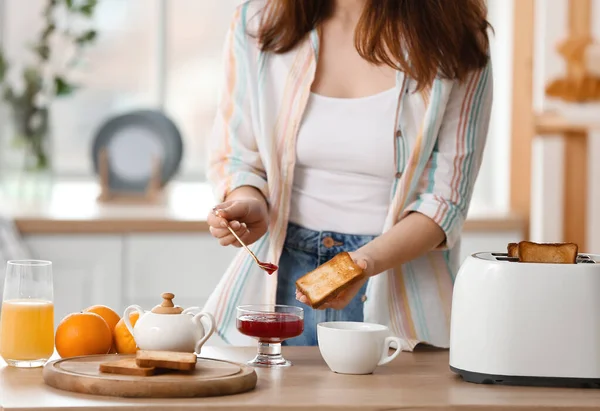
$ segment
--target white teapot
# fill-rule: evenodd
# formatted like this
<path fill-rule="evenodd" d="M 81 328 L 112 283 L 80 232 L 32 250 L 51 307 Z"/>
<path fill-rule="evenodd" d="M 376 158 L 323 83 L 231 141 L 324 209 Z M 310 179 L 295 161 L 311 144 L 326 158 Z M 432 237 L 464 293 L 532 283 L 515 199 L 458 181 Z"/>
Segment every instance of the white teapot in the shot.
<path fill-rule="evenodd" d="M 133 337 L 138 348 L 144 350 L 151 350 L 200 353 L 201 348 L 215 330 L 215 322 L 213 316 L 209 313 L 200 311 L 198 307 L 183 308 L 174 306 L 173 302 L 174 294 L 170 293 L 162 293 L 163 303 L 154 307 L 150 312 L 146 312 L 139 305 L 132 305 L 126 308 L 123 316 L 126 327 Z M 134 312 L 138 312 L 140 316 L 132 328 L 129 316 Z"/>

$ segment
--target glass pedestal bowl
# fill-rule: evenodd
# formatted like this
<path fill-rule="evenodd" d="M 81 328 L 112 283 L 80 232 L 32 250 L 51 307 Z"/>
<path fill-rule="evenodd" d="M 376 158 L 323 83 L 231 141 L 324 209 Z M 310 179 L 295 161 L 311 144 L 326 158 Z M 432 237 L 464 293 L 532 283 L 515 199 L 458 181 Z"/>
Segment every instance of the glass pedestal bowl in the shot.
<path fill-rule="evenodd" d="M 301 335 L 304 329 L 304 310 L 299 307 L 273 304 L 271 305 L 246 305 L 237 307 L 236 324 L 238 330 L 243 334 L 258 339 L 258 349 L 256 357 L 247 364 L 259 367 L 287 367 L 293 364 L 281 355 L 281 343 L 286 340 Z"/>

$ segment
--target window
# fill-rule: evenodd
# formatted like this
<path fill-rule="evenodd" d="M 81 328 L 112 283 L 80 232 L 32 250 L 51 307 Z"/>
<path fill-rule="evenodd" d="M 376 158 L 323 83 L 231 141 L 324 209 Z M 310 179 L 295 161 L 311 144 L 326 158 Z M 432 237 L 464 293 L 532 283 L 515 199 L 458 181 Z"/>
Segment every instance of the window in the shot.
<path fill-rule="evenodd" d="M 86 51 L 84 64 L 74 74 L 74 80 L 83 87 L 71 97 L 55 101 L 52 108 L 52 135 L 54 167 L 59 176 L 86 176 L 92 174 L 91 147 L 96 130 L 111 116 L 142 108 L 162 108 L 177 124 L 184 138 L 185 150 L 180 176 L 198 179 L 203 179 L 205 159 L 205 141 L 211 126 L 217 102 L 217 88 L 221 80 L 221 58 L 223 42 L 235 7 L 240 0 L 101 0 L 98 5 L 93 22 L 99 33 L 96 43 Z M 33 39 L 42 23 L 39 17 L 46 0 L 4 0 L 4 23 L 2 27 L 4 44 L 9 60 L 23 61 L 27 54 L 24 45 Z"/>
<path fill-rule="evenodd" d="M 93 21 L 99 33 L 98 41 L 87 51 L 85 64 L 77 73 L 76 78 L 84 87 L 70 98 L 56 101 L 52 113 L 55 172 L 64 176 L 89 176 L 92 172 L 90 149 L 95 132 L 105 120 L 111 116 L 140 108 L 162 108 L 177 124 L 184 138 L 185 153 L 179 178 L 203 180 L 206 155 L 205 142 L 211 127 L 218 97 L 217 90 L 221 80 L 221 58 L 223 42 L 234 9 L 242 0 L 101 0 Z M 490 19 L 497 33 L 491 37 L 494 64 L 495 96 L 492 120 L 484 159 L 473 198 L 472 210 L 508 210 L 508 183 L 510 120 L 510 87 L 512 67 L 512 0 L 488 0 Z M 4 0 L 4 45 L 9 57 L 22 61 L 23 46 L 36 33 L 40 23 L 39 14 L 46 0 Z"/>
<path fill-rule="evenodd" d="M 494 29 L 495 33 L 490 36 L 490 46 L 493 65 L 494 85 L 494 99 L 487 143 L 482 164 L 473 195 L 471 210 L 478 213 L 487 211 L 504 212 L 509 210 L 509 166 L 511 123 L 511 99 L 513 34 L 513 0 L 488 0 L 488 18 Z"/>

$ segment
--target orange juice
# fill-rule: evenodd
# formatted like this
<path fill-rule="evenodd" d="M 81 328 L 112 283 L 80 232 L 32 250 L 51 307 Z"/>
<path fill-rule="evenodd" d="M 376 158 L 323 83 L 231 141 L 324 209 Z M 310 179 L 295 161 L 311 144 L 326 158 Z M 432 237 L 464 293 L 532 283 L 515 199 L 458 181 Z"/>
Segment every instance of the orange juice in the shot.
<path fill-rule="evenodd" d="M 0 314 L 0 355 L 6 360 L 31 361 L 29 360 L 49 359 L 54 352 L 54 310 L 53 303 L 48 301 L 31 299 L 24 299 L 20 300 L 8 300 L 3 302 Z"/>

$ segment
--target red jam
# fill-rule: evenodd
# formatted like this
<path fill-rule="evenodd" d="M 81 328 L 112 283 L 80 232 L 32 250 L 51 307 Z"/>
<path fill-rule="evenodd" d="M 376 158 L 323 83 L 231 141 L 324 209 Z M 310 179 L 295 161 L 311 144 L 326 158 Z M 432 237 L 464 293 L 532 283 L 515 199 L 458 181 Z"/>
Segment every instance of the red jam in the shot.
<path fill-rule="evenodd" d="M 274 273 L 278 268 L 278 266 L 271 263 L 261 263 L 262 268 L 270 275 Z"/>
<path fill-rule="evenodd" d="M 237 329 L 243 334 L 248 336 L 257 338 L 261 341 L 274 342 L 278 342 L 301 335 L 304 328 L 304 320 L 295 314 L 287 313 L 262 313 L 260 314 L 245 314 L 237 318 Z"/>

